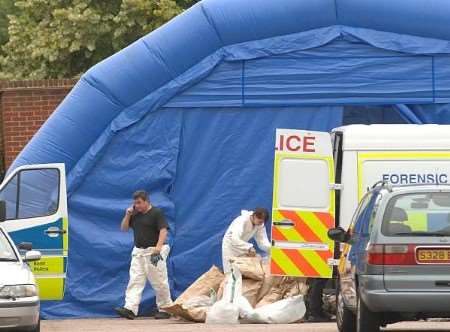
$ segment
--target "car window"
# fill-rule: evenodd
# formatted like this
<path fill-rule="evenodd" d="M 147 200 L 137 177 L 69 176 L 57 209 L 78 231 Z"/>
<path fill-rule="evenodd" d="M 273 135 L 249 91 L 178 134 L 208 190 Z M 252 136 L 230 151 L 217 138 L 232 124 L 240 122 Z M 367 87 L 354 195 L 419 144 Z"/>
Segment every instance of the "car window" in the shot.
<path fill-rule="evenodd" d="M 360 204 L 360 207 L 358 213 L 355 217 L 355 222 L 354 233 L 357 234 L 367 234 L 368 232 L 368 219 L 370 216 L 370 214 L 368 214 L 368 209 L 372 200 L 373 196 L 373 192 L 369 192 L 363 199 Z"/>
<path fill-rule="evenodd" d="M 360 234 L 365 235 L 369 235 L 371 230 L 373 221 L 374 221 L 376 212 L 375 207 L 379 193 L 378 192 L 374 192 L 370 198 L 367 205 L 366 206 L 362 212 L 357 222 L 360 226 L 359 228 L 360 230 Z"/>
<path fill-rule="evenodd" d="M 421 193 L 411 193 L 394 196 L 390 201 L 383 217 L 382 233 L 387 236 L 450 236 L 450 192 L 423 192 Z"/>
<path fill-rule="evenodd" d="M 351 222 L 349 227 L 348 232 L 350 235 L 354 234 L 355 230 L 355 224 L 358 216 L 363 205 L 367 195 L 363 197 L 353 214 Z"/>
<path fill-rule="evenodd" d="M 0 200 L 5 202 L 6 212 L 6 220 L 12 219 L 16 219 L 17 210 L 18 178 L 17 174 L 12 178 L 11 178 L 4 188 L 0 192 Z"/>
<path fill-rule="evenodd" d="M 13 248 L 11 244 L 6 237 L 4 233 L 0 229 L 0 262 L 3 261 L 17 261 L 18 259 Z"/>
<path fill-rule="evenodd" d="M 0 200 L 4 201 L 6 206 L 6 220 L 15 219 L 24 219 L 38 217 L 42 217 L 54 214 L 58 210 L 59 194 L 59 170 L 54 168 L 40 169 L 24 170 L 19 172 L 4 186 L 0 192 Z"/>
<path fill-rule="evenodd" d="M 22 219 L 52 215 L 57 211 L 59 195 L 59 169 L 34 169 L 20 172 L 20 189 L 18 205 L 18 219 Z"/>
<path fill-rule="evenodd" d="M 371 208 L 371 212 L 367 229 L 367 233 L 370 234 L 372 231 L 375 220 L 375 219 L 377 215 L 378 208 L 381 202 L 382 196 L 382 195 L 383 194 L 379 193 L 372 199 L 373 205 Z"/>

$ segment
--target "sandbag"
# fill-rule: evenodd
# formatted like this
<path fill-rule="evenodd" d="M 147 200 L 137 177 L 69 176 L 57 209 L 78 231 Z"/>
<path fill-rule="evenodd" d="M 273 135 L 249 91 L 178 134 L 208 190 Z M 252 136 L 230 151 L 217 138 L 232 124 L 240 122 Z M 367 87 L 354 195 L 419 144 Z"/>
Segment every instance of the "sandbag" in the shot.
<path fill-rule="evenodd" d="M 251 279 L 243 279 L 242 282 L 242 296 L 244 296 L 248 301 L 253 308 L 257 303 L 258 301 L 258 295 L 260 291 L 262 285 L 262 281 L 255 280 Z"/>
<path fill-rule="evenodd" d="M 303 318 L 306 312 L 306 307 L 303 300 L 303 296 L 299 296 L 289 298 L 252 310 L 243 306 L 241 308 L 242 323 L 255 323 L 278 324 L 288 324 L 297 322 Z"/>
<path fill-rule="evenodd" d="M 217 293 L 217 300 L 218 300 L 222 299 L 225 285 L 227 280 L 228 279 L 224 278 L 220 285 L 218 290 Z"/>
<path fill-rule="evenodd" d="M 283 295 L 280 291 L 279 289 L 272 289 L 274 290 L 270 290 L 256 305 L 256 308 L 262 307 L 266 305 L 268 305 L 283 299 Z"/>
<path fill-rule="evenodd" d="M 293 297 L 299 295 L 303 295 L 304 297 L 307 293 L 308 289 L 308 287 L 306 283 L 306 278 L 292 277 L 286 281 L 286 282 L 283 294 L 283 299 Z"/>
<path fill-rule="evenodd" d="M 209 296 L 202 295 L 188 300 L 183 304 L 179 304 L 175 303 L 169 307 L 165 307 L 164 310 L 173 315 L 179 317 L 183 318 L 190 321 L 199 322 L 205 322 L 207 310 L 216 302 L 216 294 L 212 289 L 212 294 Z"/>
<path fill-rule="evenodd" d="M 262 307 L 280 300 L 288 298 L 299 295 L 306 295 L 308 289 L 305 278 L 273 276 L 271 280 L 271 287 L 267 293 L 259 300 L 256 306 L 257 308 Z"/>
<path fill-rule="evenodd" d="M 178 297 L 174 304 L 182 304 L 191 299 L 202 295 L 206 296 L 210 295 L 211 290 L 217 292 L 220 285 L 224 278 L 224 274 L 215 266 L 211 267 L 212 268 L 200 277 Z"/>
<path fill-rule="evenodd" d="M 202 307 L 198 307 L 187 309 L 182 306 L 183 305 L 177 304 L 173 304 L 173 305 L 169 307 L 165 307 L 164 310 L 165 311 L 175 316 L 180 317 L 186 320 L 196 322 L 202 323 L 205 322 L 208 309 L 212 307 L 208 306 Z"/>
<path fill-rule="evenodd" d="M 264 276 L 260 290 L 257 297 L 257 303 L 261 301 L 265 295 L 266 296 L 268 294 L 272 287 L 276 277 L 271 275 L 270 270 L 270 262 L 264 261 L 262 263 L 263 273 L 264 271 Z"/>
<path fill-rule="evenodd" d="M 253 307 L 259 302 L 259 296 L 262 285 L 262 283 L 264 282 L 251 279 L 243 279 L 242 282 L 242 294 L 249 302 Z M 226 279 L 224 279 L 224 280 L 221 284 L 217 293 L 217 300 L 218 300 L 222 299 L 224 290 L 224 287 L 226 283 Z"/>
<path fill-rule="evenodd" d="M 210 296 L 203 295 L 189 299 L 183 305 L 183 307 L 189 309 L 201 307 L 208 307 L 213 305 L 216 301 L 215 291 L 214 293 L 213 289 L 210 295 Z"/>
<path fill-rule="evenodd" d="M 210 270 L 197 279 L 188 289 L 179 296 L 172 306 L 163 308 L 164 310 L 173 315 L 190 321 L 199 322 L 205 322 L 207 311 L 213 304 L 216 300 L 216 293 L 224 277 L 223 273 L 214 265 Z"/>
<path fill-rule="evenodd" d="M 283 299 L 284 291 L 283 285 L 282 285 L 284 278 L 285 277 L 283 277 L 275 276 L 271 277 L 271 281 L 268 285 L 270 286 L 268 290 L 266 288 L 265 293 L 261 298 L 261 292 L 260 294 L 260 298 L 257 303 L 256 308 L 258 308 L 278 301 Z M 266 283 L 266 287 L 268 287 L 267 285 Z"/>
<path fill-rule="evenodd" d="M 243 278 L 247 278 L 255 280 L 260 280 L 260 281 L 264 279 L 264 271 L 262 265 L 262 259 L 260 255 L 253 257 L 248 257 L 244 256 L 240 257 L 235 257 L 231 259 L 235 267 L 239 269 L 243 277 Z"/>
<path fill-rule="evenodd" d="M 242 283 L 242 295 L 248 300 L 253 308 L 258 303 L 262 296 L 261 295 L 262 289 L 264 282 L 271 278 L 268 264 L 263 264 L 263 259 L 259 256 L 254 257 L 241 257 L 234 259 L 233 264 L 238 268 L 241 273 L 243 278 Z M 223 288 L 225 284 L 225 279 L 219 287 L 216 298 L 221 299 L 223 294 Z M 267 287 L 268 290 L 271 287 Z"/>
<path fill-rule="evenodd" d="M 242 295 L 242 276 L 238 268 L 236 268 L 232 263 L 232 271 L 227 276 L 222 299 L 213 304 L 213 306 L 207 311 L 206 318 L 206 324 L 239 324 L 239 311 L 238 300 Z"/>

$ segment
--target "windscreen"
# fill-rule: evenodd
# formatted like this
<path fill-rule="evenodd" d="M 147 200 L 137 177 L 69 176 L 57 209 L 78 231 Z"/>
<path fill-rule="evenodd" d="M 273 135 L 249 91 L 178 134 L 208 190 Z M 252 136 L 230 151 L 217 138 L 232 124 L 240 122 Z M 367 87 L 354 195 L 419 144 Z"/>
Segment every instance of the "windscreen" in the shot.
<path fill-rule="evenodd" d="M 5 261 L 17 261 L 17 257 L 10 243 L 6 237 L 0 229 L 0 262 Z"/>
<path fill-rule="evenodd" d="M 423 193 L 414 193 L 398 195 L 391 199 L 384 216 L 382 228 L 382 233 L 387 236 L 450 236 L 450 192 L 427 192 Z"/>

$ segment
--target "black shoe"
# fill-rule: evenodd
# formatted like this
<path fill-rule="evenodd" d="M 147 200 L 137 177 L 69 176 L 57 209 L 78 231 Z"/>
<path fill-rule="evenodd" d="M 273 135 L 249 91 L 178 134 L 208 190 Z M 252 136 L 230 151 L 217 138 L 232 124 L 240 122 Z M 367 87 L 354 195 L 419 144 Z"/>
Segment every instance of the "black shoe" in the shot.
<path fill-rule="evenodd" d="M 161 319 L 170 319 L 171 317 L 171 315 L 169 313 L 161 311 L 159 311 L 154 314 L 154 318 L 158 320 Z"/>
<path fill-rule="evenodd" d="M 131 320 L 134 320 L 136 317 L 136 315 L 131 311 L 125 308 L 119 307 L 114 309 L 117 314 L 121 317 Z"/>
<path fill-rule="evenodd" d="M 148 318 L 150 317 L 154 317 L 155 315 L 158 311 L 157 310 L 154 310 L 150 311 L 144 312 L 138 316 L 142 317 L 146 317 Z"/>

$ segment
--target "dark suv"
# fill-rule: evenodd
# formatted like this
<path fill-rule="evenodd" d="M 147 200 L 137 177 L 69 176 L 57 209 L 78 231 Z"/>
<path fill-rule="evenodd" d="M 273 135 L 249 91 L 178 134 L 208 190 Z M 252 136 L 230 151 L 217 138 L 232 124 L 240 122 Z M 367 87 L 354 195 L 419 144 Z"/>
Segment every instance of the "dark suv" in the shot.
<path fill-rule="evenodd" d="M 365 195 L 358 207 L 348 230 L 337 228 L 329 230 L 329 238 L 341 243 L 341 255 L 338 268 L 339 274 L 337 297 L 337 322 L 340 332 L 378 332 L 381 326 L 402 321 L 432 318 L 450 318 L 450 186 L 442 185 L 402 186 L 392 186 L 384 184 L 375 187 Z"/>

